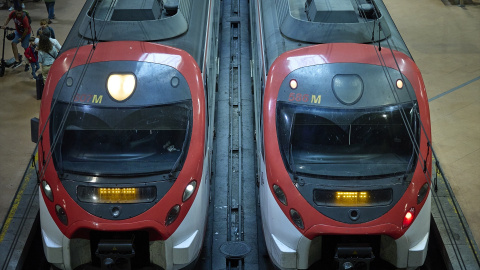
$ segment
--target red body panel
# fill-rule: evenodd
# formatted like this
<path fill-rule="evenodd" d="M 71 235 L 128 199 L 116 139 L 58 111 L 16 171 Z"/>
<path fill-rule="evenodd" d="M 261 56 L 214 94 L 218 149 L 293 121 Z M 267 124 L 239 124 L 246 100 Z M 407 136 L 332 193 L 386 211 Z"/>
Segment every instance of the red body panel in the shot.
<path fill-rule="evenodd" d="M 418 214 L 425 201 L 417 205 L 417 194 L 422 185 L 427 181 L 425 175 L 430 176 L 431 156 L 427 156 L 427 137 L 431 139 L 429 110 L 425 87 L 419 70 L 413 60 L 403 53 L 384 48 L 380 51 L 373 45 L 338 43 L 331 44 L 321 44 L 290 51 L 279 56 L 272 65 L 269 71 L 266 83 L 263 108 L 265 159 L 268 183 L 273 194 L 272 184 L 278 184 L 283 190 L 288 200 L 288 207 L 276 200 L 286 216 L 290 219 L 289 209 L 294 208 L 299 212 L 303 219 L 305 227 L 304 231 L 299 229 L 307 238 L 312 239 L 321 234 L 347 234 L 372 235 L 379 234 L 388 235 L 396 239 L 402 236 L 407 228 L 401 228 L 405 212 L 414 206 Z M 414 175 L 409 187 L 398 203 L 386 214 L 375 220 L 361 224 L 346 224 L 331 219 L 321 214 L 308 203 L 297 190 L 285 168 L 279 149 L 276 125 L 276 106 L 278 93 L 281 85 L 286 76 L 296 69 L 307 66 L 320 65 L 330 63 L 363 63 L 373 65 L 382 65 L 398 70 L 397 63 L 400 70 L 411 83 L 415 91 L 418 102 L 421 120 L 425 129 L 426 135 L 423 131 L 420 140 L 420 154 Z M 423 173 L 423 159 L 427 160 L 427 173 Z"/>
<path fill-rule="evenodd" d="M 200 70 L 195 61 L 189 54 L 182 50 L 162 45 L 145 42 L 123 41 L 110 42 L 98 43 L 95 49 L 90 45 L 67 51 L 61 54 L 52 67 L 45 85 L 45 92 L 42 101 L 40 119 L 40 133 L 47 124 L 42 140 L 39 144 L 39 153 L 44 151 L 45 155 L 39 154 L 39 164 L 41 164 L 45 158 L 46 166 L 40 166 L 41 179 L 49 182 L 54 194 L 54 202 L 52 202 L 43 194 L 48 210 L 63 234 L 69 238 L 76 237 L 88 237 L 88 230 L 113 231 L 146 230 L 150 232 L 150 240 L 157 240 L 166 239 L 177 229 L 189 210 L 195 198 L 197 190 L 187 202 L 182 202 L 182 196 L 185 188 L 193 178 L 201 182 L 205 145 L 205 99 L 203 83 Z M 135 217 L 123 220 L 108 220 L 91 215 L 80 207 L 69 195 L 61 183 L 50 157 L 49 124 L 47 120 L 50 112 L 53 94 L 60 79 L 70 69 L 77 66 L 104 61 L 129 61 L 150 62 L 170 66 L 178 70 L 185 78 L 191 91 L 193 111 L 193 120 L 192 137 L 184 166 L 173 186 L 157 204 L 145 212 Z M 169 226 L 165 226 L 165 219 L 168 212 L 174 204 L 179 204 L 181 208 L 178 218 Z M 61 205 L 66 211 L 68 218 L 68 226 L 63 225 L 56 216 L 55 209 L 56 204 Z"/>

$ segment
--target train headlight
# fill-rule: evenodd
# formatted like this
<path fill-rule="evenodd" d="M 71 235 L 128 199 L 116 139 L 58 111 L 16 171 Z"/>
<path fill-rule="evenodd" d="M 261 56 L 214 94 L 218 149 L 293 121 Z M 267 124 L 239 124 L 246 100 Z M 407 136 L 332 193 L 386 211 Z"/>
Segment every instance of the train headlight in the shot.
<path fill-rule="evenodd" d="M 420 189 L 417 196 L 417 204 L 420 204 L 422 202 L 426 195 L 428 190 L 429 185 L 427 184 L 429 183 L 425 183 Z"/>
<path fill-rule="evenodd" d="M 296 80 L 295 79 L 291 79 L 289 85 L 290 83 L 290 88 L 294 90 L 298 87 L 298 84 Z"/>
<path fill-rule="evenodd" d="M 180 210 L 180 205 L 177 204 L 170 209 L 168 213 L 165 221 L 165 225 L 167 226 L 171 224 L 175 221 L 179 214 Z"/>
<path fill-rule="evenodd" d="M 52 190 L 49 184 L 44 180 L 42 182 L 42 188 L 45 194 L 50 201 L 53 202 L 54 199 Z"/>
<path fill-rule="evenodd" d="M 292 209 L 294 208 L 290 209 L 290 215 L 292 219 L 293 220 L 295 225 L 299 228 L 303 230 L 304 229 L 304 225 L 303 220 L 299 213 L 294 209 Z"/>
<path fill-rule="evenodd" d="M 196 188 L 196 180 L 194 180 L 190 182 L 185 189 L 182 197 L 182 201 L 184 202 L 190 198 L 194 192 Z"/>
<path fill-rule="evenodd" d="M 57 216 L 62 223 L 67 226 L 68 224 L 68 220 L 66 212 L 63 207 L 59 206 L 61 205 L 56 205 L 55 208 Z"/>
<path fill-rule="evenodd" d="M 409 227 L 412 223 L 415 217 L 415 210 L 416 209 L 412 208 L 408 211 L 407 211 L 404 217 L 403 222 L 403 228 L 405 228 Z"/>
<path fill-rule="evenodd" d="M 404 84 L 402 80 L 400 79 L 399 78 L 396 82 L 396 85 L 398 89 L 402 89 Z"/>
<path fill-rule="evenodd" d="M 136 86 L 136 77 L 132 74 L 111 74 L 108 78 L 107 85 L 107 89 L 110 96 L 117 101 L 123 101 L 130 97 L 134 91 Z"/>
<path fill-rule="evenodd" d="M 286 206 L 287 206 L 287 199 L 285 194 L 281 188 L 278 185 L 274 184 L 273 187 L 274 192 L 277 198 L 280 202 Z"/>

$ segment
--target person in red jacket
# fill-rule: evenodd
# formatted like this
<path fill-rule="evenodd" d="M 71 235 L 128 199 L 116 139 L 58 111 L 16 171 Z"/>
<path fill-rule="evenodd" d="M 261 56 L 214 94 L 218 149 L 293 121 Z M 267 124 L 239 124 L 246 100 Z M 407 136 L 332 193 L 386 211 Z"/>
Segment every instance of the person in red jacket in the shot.
<path fill-rule="evenodd" d="M 21 46 L 25 49 L 28 48 L 30 36 L 32 31 L 28 18 L 26 14 L 23 10 L 21 6 L 17 6 L 14 11 L 10 13 L 5 23 L 1 28 L 5 29 L 12 18 L 15 24 L 15 37 L 12 41 L 12 50 L 16 61 L 12 67 L 15 68 L 21 65 L 18 52 L 17 44 L 21 42 Z"/>
<path fill-rule="evenodd" d="M 32 73 L 33 79 L 38 79 L 37 74 L 36 76 L 36 71 L 40 69 L 40 67 L 38 61 L 38 52 L 36 49 L 35 39 L 34 37 L 30 37 L 30 43 L 28 48 L 26 49 L 24 54 L 26 58 L 30 64 L 32 68 L 31 75 Z"/>

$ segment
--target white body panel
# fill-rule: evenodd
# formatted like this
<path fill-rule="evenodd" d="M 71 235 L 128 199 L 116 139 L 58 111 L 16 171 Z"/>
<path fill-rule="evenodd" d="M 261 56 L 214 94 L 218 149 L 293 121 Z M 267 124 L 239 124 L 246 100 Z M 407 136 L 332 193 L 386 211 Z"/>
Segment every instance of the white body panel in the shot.
<path fill-rule="evenodd" d="M 414 221 L 402 237 L 395 240 L 382 239 L 381 254 L 382 259 L 387 261 L 399 268 L 416 268 L 423 265 L 427 254 L 430 225 L 431 211 L 431 190 L 423 207 L 416 217 Z"/>
<path fill-rule="evenodd" d="M 262 219 L 262 223 L 267 249 L 270 256 L 275 265 L 281 269 L 299 269 L 308 268 L 308 251 L 310 247 L 311 241 L 303 236 L 284 214 L 280 208 L 269 188 L 265 170 L 265 165 L 263 160 L 258 164 L 261 168 L 260 191 L 260 200 Z M 305 252 L 302 254 L 298 252 L 300 250 L 306 251 L 307 258 L 305 261 Z"/>

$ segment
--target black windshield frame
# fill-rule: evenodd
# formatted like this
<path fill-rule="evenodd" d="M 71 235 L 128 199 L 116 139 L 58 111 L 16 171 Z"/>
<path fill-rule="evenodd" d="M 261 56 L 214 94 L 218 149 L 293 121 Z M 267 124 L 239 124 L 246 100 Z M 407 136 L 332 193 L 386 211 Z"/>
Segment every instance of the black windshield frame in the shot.
<path fill-rule="evenodd" d="M 59 173 L 70 173 L 95 176 L 134 176 L 160 174 L 176 172 L 181 170 L 186 158 L 191 139 L 193 116 L 192 101 L 188 100 L 171 104 L 143 107 L 139 106 L 131 107 L 110 107 L 73 104 L 70 108 L 66 102 L 59 101 L 53 110 L 50 126 L 50 136 L 52 144 L 54 165 Z M 68 111 L 65 123 L 62 122 L 63 117 Z"/>
<path fill-rule="evenodd" d="M 414 170 L 418 156 L 416 146 L 419 140 L 420 131 L 417 105 L 413 103 L 370 108 L 329 108 L 314 106 L 303 106 L 281 101 L 277 101 L 277 135 L 281 154 L 286 168 L 291 174 L 334 179 L 374 179 L 410 173 Z"/>

